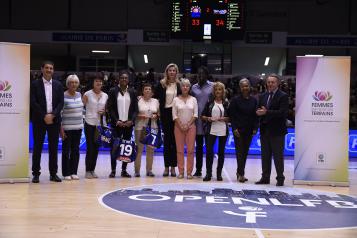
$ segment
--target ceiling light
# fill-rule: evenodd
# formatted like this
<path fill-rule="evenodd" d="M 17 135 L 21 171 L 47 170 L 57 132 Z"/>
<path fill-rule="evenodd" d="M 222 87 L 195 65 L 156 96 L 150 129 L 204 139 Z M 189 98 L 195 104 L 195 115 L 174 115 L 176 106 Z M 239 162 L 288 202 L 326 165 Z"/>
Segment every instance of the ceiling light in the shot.
<path fill-rule="evenodd" d="M 264 66 L 268 66 L 270 59 L 270 57 L 266 57 L 265 61 Z"/>
<path fill-rule="evenodd" d="M 311 57 L 323 57 L 323 55 L 315 55 L 311 54 L 307 54 L 304 56 Z"/>
<path fill-rule="evenodd" d="M 90 52 L 95 53 L 99 53 L 108 54 L 111 52 L 108 50 L 93 50 Z"/>
<path fill-rule="evenodd" d="M 148 61 L 148 57 L 145 53 L 144 55 L 144 61 L 147 65 Z"/>

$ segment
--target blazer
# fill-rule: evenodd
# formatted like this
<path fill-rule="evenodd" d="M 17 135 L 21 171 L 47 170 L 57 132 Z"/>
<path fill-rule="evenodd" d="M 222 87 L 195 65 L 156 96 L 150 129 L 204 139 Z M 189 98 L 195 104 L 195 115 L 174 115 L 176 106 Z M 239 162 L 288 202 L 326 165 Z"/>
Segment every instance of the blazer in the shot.
<path fill-rule="evenodd" d="M 289 108 L 289 104 L 288 95 L 279 89 L 278 89 L 271 100 L 270 107 L 268 110 L 267 105 L 267 101 L 270 94 L 267 92 L 260 95 L 259 100 L 258 107 L 263 106 L 267 108 L 267 112 L 266 115 L 260 117 L 260 131 L 263 135 L 268 129 L 271 136 L 279 136 L 287 134 L 287 129 L 286 122 Z"/>
<path fill-rule="evenodd" d="M 116 87 L 111 88 L 108 94 L 107 108 L 113 125 L 114 126 L 119 119 L 118 109 L 117 105 L 117 101 L 118 95 L 121 90 L 119 86 L 114 86 Z M 128 120 L 133 122 L 134 124 L 138 110 L 138 106 L 136 93 L 134 89 L 128 87 L 128 91 L 130 96 L 130 103 L 128 116 Z"/>
<path fill-rule="evenodd" d="M 30 90 L 30 100 L 31 120 L 33 123 L 37 123 L 45 125 L 44 118 L 47 113 L 47 108 L 45 90 L 42 77 L 34 81 L 31 83 Z M 63 108 L 64 104 L 64 92 L 62 84 L 59 81 L 52 79 L 52 113 L 55 117 L 54 119 L 54 123 L 61 123 L 61 112 Z"/>
<path fill-rule="evenodd" d="M 214 100 L 209 100 L 206 104 L 201 115 L 202 116 L 211 117 L 212 115 L 212 110 L 214 106 Z M 206 135 L 209 135 L 211 130 L 211 125 L 212 123 L 207 121 L 203 121 L 203 130 Z M 229 103 L 227 100 L 224 100 L 223 103 L 224 113 L 223 117 L 228 117 L 228 113 Z M 226 123 L 226 135 L 228 135 L 228 123 Z"/>
<path fill-rule="evenodd" d="M 156 97 L 159 101 L 160 107 L 160 112 L 162 113 L 164 111 L 166 98 L 166 87 L 164 88 L 161 82 L 160 82 L 156 88 L 155 93 L 155 99 Z M 176 83 L 177 91 L 177 96 L 181 95 L 181 88 L 179 83 Z"/>
<path fill-rule="evenodd" d="M 243 133 L 251 134 L 253 131 L 258 129 L 258 117 L 256 113 L 258 102 L 258 100 L 252 96 L 249 96 L 249 98 L 244 98 L 240 95 L 233 98 L 230 103 L 228 108 L 229 112 L 229 116 L 232 128 L 232 132 L 237 129 L 239 133 Z"/>

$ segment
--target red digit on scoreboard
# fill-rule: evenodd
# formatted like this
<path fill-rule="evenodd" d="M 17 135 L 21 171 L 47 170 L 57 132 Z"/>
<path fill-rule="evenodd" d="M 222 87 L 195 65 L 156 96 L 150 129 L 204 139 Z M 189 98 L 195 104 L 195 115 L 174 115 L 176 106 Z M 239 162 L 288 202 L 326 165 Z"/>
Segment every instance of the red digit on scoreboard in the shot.
<path fill-rule="evenodd" d="M 215 25 L 218 26 L 224 26 L 224 20 L 218 19 L 215 21 Z"/>
<path fill-rule="evenodd" d="M 198 19 L 192 19 L 192 23 L 191 21 L 192 25 L 193 26 L 199 26 L 200 24 L 200 20 Z"/>

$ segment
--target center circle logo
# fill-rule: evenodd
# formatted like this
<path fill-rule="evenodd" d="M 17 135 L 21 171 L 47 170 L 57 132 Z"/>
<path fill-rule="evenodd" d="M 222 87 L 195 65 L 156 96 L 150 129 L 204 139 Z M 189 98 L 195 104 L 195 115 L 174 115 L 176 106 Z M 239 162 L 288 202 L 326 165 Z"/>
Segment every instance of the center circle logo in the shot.
<path fill-rule="evenodd" d="M 357 228 L 357 198 L 350 196 L 304 189 L 292 188 L 282 188 L 232 184 L 195 184 L 161 184 L 136 187 L 122 189 L 105 194 L 99 198 L 100 203 L 106 207 L 116 211 L 142 217 L 159 220 L 191 224 L 221 227 L 263 229 L 312 229 Z"/>

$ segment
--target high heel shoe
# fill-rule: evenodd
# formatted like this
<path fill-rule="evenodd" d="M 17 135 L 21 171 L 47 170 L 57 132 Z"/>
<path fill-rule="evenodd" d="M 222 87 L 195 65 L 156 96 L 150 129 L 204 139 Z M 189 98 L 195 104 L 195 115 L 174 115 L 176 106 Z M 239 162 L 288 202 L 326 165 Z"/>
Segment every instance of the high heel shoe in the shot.
<path fill-rule="evenodd" d="M 166 166 L 163 174 L 163 177 L 165 177 L 169 176 L 169 168 L 167 167 Z"/>
<path fill-rule="evenodd" d="M 175 169 L 173 166 L 171 169 L 171 177 L 176 177 L 176 174 Z"/>

